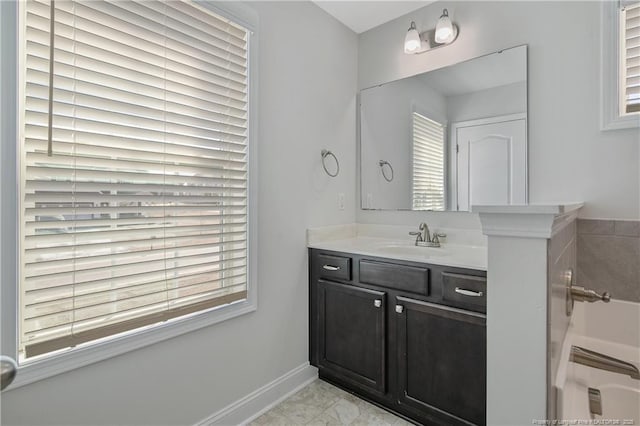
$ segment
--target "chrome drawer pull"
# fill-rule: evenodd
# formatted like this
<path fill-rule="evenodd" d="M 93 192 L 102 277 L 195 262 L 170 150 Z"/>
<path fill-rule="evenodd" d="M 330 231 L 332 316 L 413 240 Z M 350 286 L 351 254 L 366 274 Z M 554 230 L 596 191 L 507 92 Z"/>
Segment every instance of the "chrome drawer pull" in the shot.
<path fill-rule="evenodd" d="M 381 299 L 378 299 L 374 300 L 374 305 L 376 308 L 380 308 L 382 305 L 382 301 Z"/>
<path fill-rule="evenodd" d="M 482 292 L 477 292 L 457 287 L 455 288 L 455 292 L 466 296 L 477 297 L 481 297 L 485 294 Z"/>
<path fill-rule="evenodd" d="M 323 269 L 331 271 L 336 271 L 340 270 L 340 267 L 338 266 L 327 265 L 323 265 Z"/>
<path fill-rule="evenodd" d="M 399 314 L 403 313 L 404 309 L 405 308 L 401 305 L 396 305 L 395 308 L 396 313 L 400 313 Z"/>

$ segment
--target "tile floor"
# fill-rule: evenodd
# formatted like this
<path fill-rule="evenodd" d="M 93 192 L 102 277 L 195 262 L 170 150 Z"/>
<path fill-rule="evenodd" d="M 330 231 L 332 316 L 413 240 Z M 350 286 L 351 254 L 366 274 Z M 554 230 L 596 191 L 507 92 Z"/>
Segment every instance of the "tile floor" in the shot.
<path fill-rule="evenodd" d="M 256 426 L 279 425 L 283 426 L 306 425 L 320 426 L 329 425 L 385 425 L 410 426 L 410 423 L 361 399 L 323 381 L 316 380 L 253 421 L 248 425 Z"/>

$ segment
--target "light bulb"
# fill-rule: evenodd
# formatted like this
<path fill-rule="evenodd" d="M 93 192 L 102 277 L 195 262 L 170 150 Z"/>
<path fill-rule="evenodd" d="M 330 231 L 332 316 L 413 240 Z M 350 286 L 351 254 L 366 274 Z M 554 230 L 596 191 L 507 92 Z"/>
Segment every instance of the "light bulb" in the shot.
<path fill-rule="evenodd" d="M 421 43 L 420 36 L 416 28 L 415 24 L 416 23 L 412 21 L 409 29 L 405 37 L 404 48 L 404 53 L 409 54 L 415 53 L 419 51 L 421 47 Z"/>
<path fill-rule="evenodd" d="M 451 21 L 448 15 L 447 9 L 444 9 L 442 15 L 439 19 L 436 26 L 435 35 L 435 41 L 438 43 L 446 43 L 451 41 L 453 37 L 454 33 L 453 26 Z"/>

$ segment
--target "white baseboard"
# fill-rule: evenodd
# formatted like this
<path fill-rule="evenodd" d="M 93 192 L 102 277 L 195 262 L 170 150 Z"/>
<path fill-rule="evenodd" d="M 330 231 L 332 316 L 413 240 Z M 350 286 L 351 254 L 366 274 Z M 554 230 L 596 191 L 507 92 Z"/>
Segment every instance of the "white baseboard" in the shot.
<path fill-rule="evenodd" d="M 318 370 L 310 365 L 306 362 L 267 384 L 234 402 L 215 413 L 197 423 L 195 426 L 232 425 L 243 425 L 253 420 L 272 408 L 291 395 L 312 382 L 318 378 Z"/>

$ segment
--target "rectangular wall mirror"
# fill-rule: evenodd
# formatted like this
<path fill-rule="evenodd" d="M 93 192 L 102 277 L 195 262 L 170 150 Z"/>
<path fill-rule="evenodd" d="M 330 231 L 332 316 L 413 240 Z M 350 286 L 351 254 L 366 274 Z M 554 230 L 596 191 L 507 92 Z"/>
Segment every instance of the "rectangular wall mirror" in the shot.
<path fill-rule="evenodd" d="M 360 94 L 361 204 L 363 209 L 388 210 L 469 211 L 472 205 L 526 204 L 528 200 L 527 175 L 527 46 L 519 46 L 414 76 L 362 90 Z"/>

